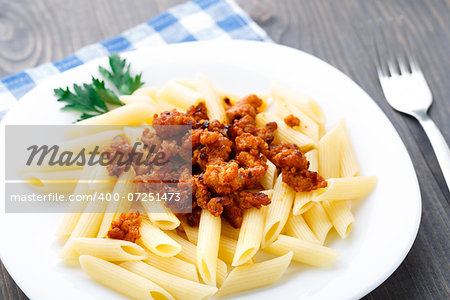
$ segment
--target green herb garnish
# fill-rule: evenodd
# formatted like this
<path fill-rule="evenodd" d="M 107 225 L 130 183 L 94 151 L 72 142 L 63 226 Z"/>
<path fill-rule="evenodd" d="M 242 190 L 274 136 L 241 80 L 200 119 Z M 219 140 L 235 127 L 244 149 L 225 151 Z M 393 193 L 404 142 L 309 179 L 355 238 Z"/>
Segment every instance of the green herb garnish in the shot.
<path fill-rule="evenodd" d="M 109 111 L 107 104 L 119 106 L 124 105 L 113 91 L 105 87 L 105 82 L 96 78 L 92 77 L 92 83 L 81 85 L 73 84 L 73 93 L 68 87 L 55 89 L 54 93 L 58 98 L 59 101 L 68 103 L 61 109 L 80 112 L 82 116 L 76 121 L 79 121 L 103 114 Z M 118 90 L 120 94 L 131 94 L 144 84 L 141 80 L 141 73 L 133 77 L 130 74 L 130 65 L 126 63 L 125 59 L 122 60 L 118 54 L 112 54 L 109 58 L 109 63 L 111 68 L 111 72 L 99 66 L 100 73 L 113 84 Z"/>
<path fill-rule="evenodd" d="M 137 75 L 134 77 L 130 75 L 130 64 L 127 65 L 126 59 L 122 59 L 116 54 L 112 54 L 109 58 L 109 64 L 111 68 L 111 72 L 99 66 L 100 73 L 107 79 L 115 85 L 121 95 L 129 95 L 139 88 L 144 84 L 141 80 L 142 73 Z"/>

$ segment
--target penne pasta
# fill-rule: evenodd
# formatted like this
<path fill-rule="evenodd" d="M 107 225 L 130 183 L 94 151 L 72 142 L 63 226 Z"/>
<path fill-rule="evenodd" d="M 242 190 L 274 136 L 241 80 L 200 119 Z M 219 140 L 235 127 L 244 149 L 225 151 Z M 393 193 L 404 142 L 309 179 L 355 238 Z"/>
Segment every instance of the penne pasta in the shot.
<path fill-rule="evenodd" d="M 273 259 L 262 262 L 249 265 L 239 266 L 233 269 L 215 296 L 220 297 L 244 291 L 269 285 L 278 281 L 285 272 L 289 265 L 294 254 L 290 251 L 289 253 Z"/>
<path fill-rule="evenodd" d="M 277 169 L 276 167 L 271 161 L 267 160 L 267 163 L 268 167 L 265 173 L 263 178 L 260 180 L 260 184 L 262 185 L 264 189 L 268 190 L 273 188 L 274 182 L 277 177 Z"/>
<path fill-rule="evenodd" d="M 138 101 L 139 102 L 134 102 L 127 105 L 121 106 L 104 114 L 93 117 L 76 123 L 78 125 L 139 125 L 143 122 L 151 121 L 156 111 L 154 107 L 146 103 Z"/>
<path fill-rule="evenodd" d="M 65 194 L 73 194 L 75 189 L 78 184 L 78 181 L 82 173 L 82 169 L 78 170 L 71 170 L 51 172 L 39 172 L 27 173 L 23 175 L 23 180 L 30 185 L 32 189 L 39 193 L 44 194 L 52 193 Z"/>
<path fill-rule="evenodd" d="M 358 199 L 363 198 L 372 192 L 376 185 L 377 181 L 377 177 L 373 176 L 357 176 L 359 177 L 336 178 L 327 179 L 328 185 L 326 188 L 319 189 L 314 191 L 313 200 L 316 201 L 326 201 L 349 200 L 354 200 Z"/>
<path fill-rule="evenodd" d="M 117 181 L 117 177 L 113 176 L 110 175 L 106 167 L 100 165 L 95 167 L 90 175 L 88 182 L 89 189 L 94 190 L 98 193 L 111 192 L 113 189 Z M 101 199 L 98 200 L 101 201 Z"/>
<path fill-rule="evenodd" d="M 146 96 L 151 98 L 154 99 L 156 98 L 158 90 L 154 87 L 151 87 L 143 86 L 133 92 L 132 95 L 142 96 Z M 129 103 L 127 103 L 125 102 L 127 104 Z M 124 102 L 123 100 L 122 101 Z"/>
<path fill-rule="evenodd" d="M 208 78 L 202 74 L 197 74 L 195 82 L 196 90 L 203 96 L 207 109 L 207 113 L 210 120 L 217 120 L 223 123 L 227 122 L 227 119 L 224 105 L 222 103 L 215 92 L 214 87 Z"/>
<path fill-rule="evenodd" d="M 145 247 L 152 252 L 160 256 L 165 257 L 171 257 L 177 255 L 182 249 L 181 245 L 179 244 L 171 238 L 160 229 L 147 220 L 142 219 L 140 229 L 140 240 Z"/>
<path fill-rule="evenodd" d="M 264 219 L 263 210 L 255 208 L 251 208 L 244 211 L 242 224 L 239 237 L 236 248 L 232 264 L 234 266 L 238 266 L 249 262 L 258 251 L 260 247 L 263 234 L 264 224 Z"/>
<path fill-rule="evenodd" d="M 317 146 L 318 152 L 318 156 L 319 166 L 318 170 L 320 175 L 326 179 L 339 177 L 340 171 L 340 167 L 339 163 L 340 159 L 340 147 L 342 132 L 340 126 L 336 125 L 321 138 Z"/>
<path fill-rule="evenodd" d="M 78 137 L 62 143 L 59 145 L 61 150 L 75 152 L 73 153 L 78 153 L 84 149 L 87 152 L 91 151 L 95 149 L 99 150 L 110 145 L 112 140 L 117 136 L 123 134 L 123 130 L 111 130 L 103 131 L 90 135 Z M 104 126 L 88 126 L 91 127 L 106 127 Z M 75 130 L 77 126 L 74 126 Z M 84 130 L 80 128 L 79 130 Z M 111 126 L 107 126 L 108 128 Z"/>
<path fill-rule="evenodd" d="M 271 94 L 274 99 L 279 98 L 284 99 L 288 103 L 296 107 L 300 110 L 306 114 L 318 124 L 325 124 L 325 117 L 323 112 L 320 106 L 316 102 L 292 89 L 277 83 L 272 83 L 270 89 Z"/>
<path fill-rule="evenodd" d="M 74 163 L 70 164 L 51 164 L 51 166 L 49 162 L 53 160 L 52 156 L 48 156 L 40 157 L 36 156 L 37 160 L 30 162 L 30 165 L 25 164 L 19 171 L 21 174 L 32 173 L 59 172 L 64 171 L 82 170 L 84 168 L 83 164 Z M 91 155 L 86 155 L 86 161 L 90 161 Z"/>
<path fill-rule="evenodd" d="M 353 226 L 354 218 L 346 201 L 326 201 L 322 203 L 324 209 L 332 223 L 334 227 L 340 236 L 341 238 L 345 238 L 351 233 Z"/>
<path fill-rule="evenodd" d="M 120 131 L 123 129 L 123 125 L 95 125 L 91 126 L 70 126 L 64 129 L 64 137 L 68 140 L 80 138 L 102 133 L 103 132 L 113 131 L 117 130 Z"/>
<path fill-rule="evenodd" d="M 66 237 L 70 235 L 75 227 L 82 214 L 88 203 L 87 201 L 75 201 L 70 203 L 67 212 L 64 216 L 62 221 L 59 226 L 55 234 L 56 236 L 61 237 Z M 73 195 L 86 195 L 91 192 L 88 184 L 84 181 L 89 179 L 94 168 L 92 166 L 86 165 L 83 170 L 80 176 L 80 180 L 77 185 L 74 191 Z"/>
<path fill-rule="evenodd" d="M 286 125 L 284 121 L 274 114 L 265 112 L 257 115 L 255 120 L 258 127 L 264 127 L 267 123 L 272 122 L 277 122 L 278 128 L 275 132 L 275 138 L 282 142 L 291 143 L 296 145 L 304 152 L 309 150 L 315 147 L 315 142 L 311 138 L 296 130 Z"/>
<path fill-rule="evenodd" d="M 237 240 L 239 236 L 240 230 L 240 228 L 234 228 L 234 227 L 230 225 L 230 223 L 224 220 L 222 222 L 221 228 L 221 232 L 223 236 L 226 236 L 235 240 Z"/>
<path fill-rule="evenodd" d="M 195 264 L 197 263 L 197 246 L 181 237 L 174 233 L 167 230 L 167 235 L 168 235 L 182 246 L 182 251 L 176 256 L 179 258 L 187 262 Z M 217 263 L 216 273 L 217 277 L 216 280 L 219 287 L 223 283 L 227 275 L 227 266 L 225 262 L 219 259 L 218 258 Z"/>
<path fill-rule="evenodd" d="M 99 201 L 89 202 L 85 210 L 96 212 L 83 213 L 74 229 L 65 245 L 60 254 L 59 257 L 63 259 L 69 259 L 74 258 L 78 255 L 73 251 L 70 242 L 72 238 L 84 237 L 93 238 L 97 236 L 103 217 L 105 208 L 107 204 L 103 202 Z"/>
<path fill-rule="evenodd" d="M 220 238 L 218 256 L 222 260 L 227 263 L 232 264 L 233 259 L 236 249 L 237 241 L 226 236 L 222 235 Z M 186 222 L 182 222 L 183 228 L 189 241 L 197 245 L 198 239 L 198 227 L 189 226 Z"/>
<path fill-rule="evenodd" d="M 239 101 L 242 97 L 236 94 L 232 93 L 228 91 L 225 91 L 219 88 L 215 87 L 215 92 L 218 97 L 223 104 L 224 99 L 229 99 L 231 104 L 234 104 Z"/>
<path fill-rule="evenodd" d="M 271 200 L 271 204 L 266 208 L 266 215 L 263 233 L 262 244 L 263 248 L 271 244 L 277 237 L 285 226 L 291 210 L 295 194 L 295 192 L 292 188 L 282 181 L 282 174 L 280 174 L 276 180 L 273 195 Z"/>
<path fill-rule="evenodd" d="M 147 252 L 140 246 L 134 243 L 122 240 L 92 238 L 91 238 L 73 238 L 71 241 L 71 248 L 79 255 L 89 255 L 109 261 L 143 260 L 147 258 Z"/>
<path fill-rule="evenodd" d="M 197 282 L 199 281 L 197 273 L 196 265 L 187 262 L 176 257 L 162 257 L 155 254 L 149 251 L 147 253 L 148 257 L 143 261 L 146 263 L 155 267 L 156 268 L 179 277 L 189 280 Z"/>
<path fill-rule="evenodd" d="M 178 235 L 174 232 L 170 231 L 165 231 L 166 234 L 180 245 L 181 245 L 181 251 L 175 256 L 187 262 L 194 264 L 196 264 L 196 260 L 197 246 L 189 241 Z"/>
<path fill-rule="evenodd" d="M 178 78 L 174 80 L 174 81 L 182 85 L 195 91 L 197 91 L 196 81 L 191 79 L 185 78 Z"/>
<path fill-rule="evenodd" d="M 153 282 L 112 263 L 106 261 L 89 255 L 82 255 L 79 259 L 81 267 L 92 279 L 108 287 L 133 299 L 175 299 L 168 292 Z"/>
<path fill-rule="evenodd" d="M 133 93 L 132 95 L 120 95 L 119 98 L 121 101 L 127 105 L 132 104 L 130 103 L 140 102 L 145 103 L 151 106 L 153 106 L 152 99 L 150 96 L 146 95 L 138 95 Z"/>
<path fill-rule="evenodd" d="M 129 261 L 120 264 L 120 266 L 153 282 L 160 286 L 167 291 L 177 299 L 195 300 L 200 299 L 205 299 L 211 296 L 217 292 L 217 288 L 215 287 L 188 280 L 171 274 L 158 269 L 141 261 Z"/>
<path fill-rule="evenodd" d="M 133 95 L 123 95 L 119 97 L 121 101 L 128 105 L 137 102 L 142 102 L 147 104 L 155 108 L 156 112 L 159 112 L 171 110 L 177 107 L 163 100 L 158 100 L 156 94 L 152 96 L 144 95 L 135 95 L 133 92 Z"/>
<path fill-rule="evenodd" d="M 45 191 L 48 183 L 60 182 L 72 185 L 64 188 L 76 196 L 83 195 L 89 200 L 71 204 L 56 234 L 68 238 L 59 256 L 64 260 L 78 259 L 83 270 L 93 279 L 133 299 L 204 299 L 223 296 L 272 284 L 281 278 L 292 261 L 318 267 L 331 266 L 337 258 L 338 252 L 323 245 L 330 230 L 334 227 L 342 239 L 350 235 L 355 219 L 350 208 L 351 200 L 365 197 L 376 187 L 377 177 L 359 175 L 360 167 L 344 121 L 339 121 L 326 133 L 324 114 L 318 103 L 290 88 L 277 84 L 272 84 L 269 94 L 256 94 L 259 99 L 248 97 L 243 98 L 216 88 L 205 75 L 199 74 L 193 79 L 180 78 L 168 81 L 160 91 L 153 87 L 141 87 L 132 94 L 118 96 L 125 105 L 104 114 L 82 121 L 78 125 L 103 125 L 99 126 L 78 126 L 63 133 L 71 139 L 59 145 L 64 151 L 99 150 L 109 147 L 117 154 L 121 145 L 115 136 L 125 137 L 134 149 L 122 155 L 134 162 L 132 168 L 112 177 L 106 167 L 61 166 L 49 172 L 49 166 L 37 167 L 33 165 L 21 173 L 38 189 Z M 165 177 L 174 174 L 185 174 L 192 162 L 193 176 L 198 176 L 193 184 L 193 215 L 178 214 L 160 201 L 159 193 L 181 189 L 182 197 L 175 201 L 185 201 L 184 185 Z M 321 179 L 307 172 L 292 153 L 295 147 L 309 162 L 308 170 L 320 174 L 327 182 L 327 187 L 305 192 L 296 192 L 291 186 L 309 185 L 312 190 Z M 176 137 L 177 130 L 151 128 L 156 112 L 160 125 L 179 124 L 192 125 L 195 135 L 192 142 L 187 136 Z M 240 198 L 241 192 L 265 193 L 272 202 L 257 209 L 257 203 L 265 203 L 262 196 Z M 264 175 L 252 170 L 254 155 L 268 164 Z M 175 160 L 164 166 L 158 164 L 155 150 L 160 150 Z M 279 257 L 260 262 L 254 260 L 259 250 Z M 156 166 L 140 166 L 139 161 L 147 153 Z M 151 189 L 160 169 L 164 182 L 161 188 Z M 149 193 L 150 201 L 137 196 L 130 202 L 128 196 L 137 192 Z M 121 215 L 130 211 L 140 204 L 146 213 Z M 207 111 L 192 110 L 190 106 L 203 104 Z M 240 228 L 234 228 L 227 220 L 242 221 Z M 123 236 L 137 238 L 135 243 L 117 239 Z M 242 134 L 253 135 L 258 141 L 244 140 Z M 158 200 L 154 201 L 149 191 L 158 191 Z M 290 115 L 299 118 L 300 124 L 287 119 Z M 199 221 L 199 226 L 188 226 L 187 221 Z M 270 122 L 277 122 L 277 129 L 266 126 Z M 227 112 L 233 114 L 233 122 L 228 122 Z M 138 182 L 145 183 L 140 190 L 134 185 Z M 105 201 L 104 192 L 114 195 Z M 248 156 L 240 156 L 240 150 L 248 152 Z M 120 161 L 113 160 L 113 170 Z M 187 206 L 182 202 L 172 208 Z M 143 155 L 133 159 L 135 152 Z M 268 111 L 273 103 L 274 112 Z M 233 269 L 228 273 L 228 264 Z M 140 221 L 139 229 L 134 225 Z"/>
<path fill-rule="evenodd" d="M 283 121 L 287 116 L 292 115 L 300 119 L 300 125 L 292 128 L 299 131 L 312 139 L 316 142 L 319 140 L 319 125 L 313 120 L 308 116 L 296 107 L 294 105 L 290 105 L 284 98 L 278 97 L 274 97 L 275 105 L 275 112 Z"/>
<path fill-rule="evenodd" d="M 309 227 L 308 225 L 302 216 L 303 215 L 295 215 L 291 214 L 286 224 L 285 229 L 287 235 L 303 240 L 315 243 L 320 244 L 320 242 Z"/>
<path fill-rule="evenodd" d="M 295 195 L 294 199 L 293 214 L 296 215 L 300 215 L 304 213 L 312 207 L 314 203 L 312 200 L 313 192 L 296 192 Z"/>
<path fill-rule="evenodd" d="M 116 183 L 112 192 L 113 195 L 118 194 L 121 198 L 117 201 L 113 201 L 109 202 L 100 227 L 97 237 L 102 238 L 106 237 L 113 221 L 119 218 L 121 213 L 126 213 L 130 210 L 132 203 L 128 199 L 128 194 L 133 192 L 133 184 L 132 182 L 136 175 L 134 169 L 130 168 L 129 172 L 123 172 L 119 177 Z"/>
<path fill-rule="evenodd" d="M 174 81 L 169 81 L 162 89 L 157 97 L 168 102 L 178 108 L 185 110 L 187 110 L 190 106 L 195 105 L 199 102 L 204 100 L 201 94 L 185 86 Z"/>
<path fill-rule="evenodd" d="M 313 204 L 312 199 L 313 195 L 313 191 L 309 192 L 297 192 L 294 199 L 293 212 L 294 215 L 298 215 L 302 214 L 312 207 Z M 314 149 L 306 153 L 305 155 L 310 164 L 308 170 L 318 172 L 318 155 L 317 150 Z"/>
<path fill-rule="evenodd" d="M 180 221 L 173 212 L 162 203 L 160 202 L 155 202 L 143 201 L 141 203 L 145 210 L 150 221 L 159 228 L 163 230 L 172 230 L 176 228 L 180 225 Z"/>
<path fill-rule="evenodd" d="M 123 129 L 125 136 L 128 140 L 132 147 L 136 142 L 141 142 L 141 138 L 144 130 L 143 126 L 124 126 Z M 142 147 L 142 142 L 141 145 Z"/>
<path fill-rule="evenodd" d="M 345 122 L 343 119 L 340 123 L 341 129 L 341 146 L 340 150 L 341 154 L 340 159 L 340 177 L 350 177 L 357 176 L 360 170 L 360 166 L 357 159 L 352 145 L 350 139 L 346 126 Z"/>
<path fill-rule="evenodd" d="M 320 267 L 329 266 L 337 258 L 338 254 L 336 250 L 318 244 L 292 237 L 284 235 L 280 235 L 276 241 L 269 246 L 263 250 L 276 255 L 284 255 L 292 251 L 293 253 L 293 260 L 302 263 L 314 266 Z"/>
<path fill-rule="evenodd" d="M 199 233 L 197 247 L 197 266 L 201 277 L 206 284 L 216 286 L 216 271 L 221 229 L 221 219 L 212 215 L 207 209 L 203 209 L 201 213 L 199 228 Z"/>
<path fill-rule="evenodd" d="M 60 258 L 65 259 L 75 258 L 77 256 L 71 247 L 70 243 L 71 239 L 81 237 L 93 238 L 97 236 L 103 217 L 105 211 L 107 206 L 107 202 L 103 201 L 97 199 L 97 200 L 89 202 L 80 218 L 79 219 L 71 234 L 59 256 Z M 91 177 L 102 179 L 102 180 L 111 181 L 115 180 L 114 177 L 110 177 L 105 167 L 98 166 L 92 170 Z M 100 185 L 97 191 L 101 193 L 109 189 L 109 185 Z M 91 189 L 95 187 L 94 185 Z"/>
<path fill-rule="evenodd" d="M 320 202 L 315 204 L 311 208 L 302 215 L 309 227 L 317 238 L 319 240 L 320 244 L 324 244 L 324 242 L 328 233 L 333 226 Z"/>

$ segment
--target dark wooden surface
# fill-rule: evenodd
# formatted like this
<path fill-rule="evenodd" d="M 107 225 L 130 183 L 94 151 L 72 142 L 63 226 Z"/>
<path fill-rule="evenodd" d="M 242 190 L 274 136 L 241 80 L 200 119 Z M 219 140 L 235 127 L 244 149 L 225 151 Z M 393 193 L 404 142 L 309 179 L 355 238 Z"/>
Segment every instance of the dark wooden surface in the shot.
<path fill-rule="evenodd" d="M 353 0 L 238 0 L 239 4 L 263 27 L 276 42 L 300 49 L 316 56 L 335 66 L 349 76 L 369 93 L 393 123 L 408 149 L 418 175 L 423 202 L 422 223 L 416 240 L 406 259 L 390 278 L 365 298 L 370 299 L 450 299 L 449 281 L 450 277 L 449 256 L 449 202 L 450 196 L 427 138 L 420 126 L 411 118 L 396 112 L 385 102 L 374 70 L 370 34 L 371 22 L 385 22 L 402 14 L 413 44 L 413 48 L 419 59 L 434 96 L 434 103 L 430 111 L 430 115 L 442 131 L 446 139 L 450 142 L 450 93 L 449 76 L 450 72 L 449 1 L 441 0 L 396 0 L 373 1 Z M 47 62 L 63 58 L 81 47 L 113 36 L 152 17 L 170 7 L 185 1 L 172 0 L 0 0 L 0 77 Z M 0 299 L 27 299 L 1 264 L 0 275 Z"/>

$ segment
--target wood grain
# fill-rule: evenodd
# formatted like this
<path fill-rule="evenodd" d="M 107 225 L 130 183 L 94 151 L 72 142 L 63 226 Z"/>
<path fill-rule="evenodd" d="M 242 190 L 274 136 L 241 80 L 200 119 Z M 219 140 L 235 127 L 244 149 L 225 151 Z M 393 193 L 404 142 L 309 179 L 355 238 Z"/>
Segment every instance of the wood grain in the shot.
<path fill-rule="evenodd" d="M 449 1 L 441 0 L 395 0 L 369 1 L 347 0 L 338 1 L 328 0 L 237 0 L 239 4 L 263 27 L 276 42 L 303 50 L 320 58 L 341 70 L 361 86 L 376 102 L 395 126 L 408 150 L 418 176 L 423 202 L 422 222 L 416 241 L 405 260 L 386 282 L 365 297 L 369 299 L 444 299 L 450 297 L 449 279 L 450 271 L 448 256 L 450 252 L 449 236 L 449 202 L 450 196 L 426 135 L 415 120 L 393 110 L 385 101 L 377 79 L 372 55 L 371 22 L 385 22 L 402 15 L 411 38 L 414 51 L 420 62 L 434 96 L 434 103 L 429 113 L 446 138 L 450 142 L 450 88 L 447 81 L 450 70 L 450 58 L 448 54 L 450 47 L 450 18 Z M 0 0 L 0 77 L 47 62 L 63 58 L 83 46 L 117 35 L 122 31 L 147 20 L 168 8 L 184 1 L 146 0 L 65 0 L 20 0 L 14 1 Z M 26 299 L 2 265 L 0 283 L 0 299 Z"/>

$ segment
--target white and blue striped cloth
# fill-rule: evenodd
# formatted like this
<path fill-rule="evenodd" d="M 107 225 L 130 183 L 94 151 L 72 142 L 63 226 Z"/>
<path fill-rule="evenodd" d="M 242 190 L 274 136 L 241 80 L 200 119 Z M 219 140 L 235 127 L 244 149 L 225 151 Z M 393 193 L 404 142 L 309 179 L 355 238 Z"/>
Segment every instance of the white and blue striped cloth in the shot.
<path fill-rule="evenodd" d="M 0 120 L 11 106 L 26 93 L 36 86 L 42 80 L 50 76 L 60 73 L 94 59 L 108 55 L 115 52 L 119 52 L 157 45 L 201 40 L 224 39 L 239 39 L 265 41 L 272 41 L 266 33 L 232 0 L 195 0 L 174 7 L 152 19 L 131 29 L 124 32 L 117 37 L 95 44 L 84 47 L 74 54 L 56 62 L 44 64 L 7 77 L 0 80 Z"/>

